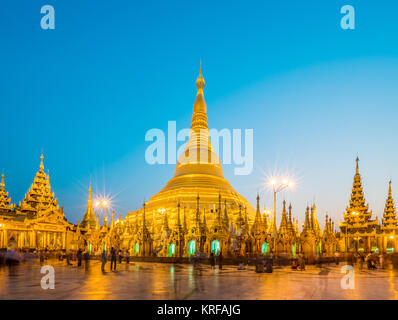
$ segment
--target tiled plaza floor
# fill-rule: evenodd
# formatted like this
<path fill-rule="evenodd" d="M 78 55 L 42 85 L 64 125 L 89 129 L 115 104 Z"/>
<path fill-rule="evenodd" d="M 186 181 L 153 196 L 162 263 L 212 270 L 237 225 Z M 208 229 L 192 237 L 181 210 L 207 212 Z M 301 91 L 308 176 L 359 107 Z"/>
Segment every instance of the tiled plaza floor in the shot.
<path fill-rule="evenodd" d="M 341 266 L 327 266 L 322 269 L 312 266 L 308 266 L 306 271 L 294 271 L 287 267 L 275 269 L 272 274 L 262 273 L 255 273 L 252 266 L 240 271 L 235 266 L 226 266 L 221 270 L 211 270 L 208 265 L 202 265 L 199 272 L 190 265 L 179 265 L 148 263 L 134 263 L 118 265 L 118 270 L 114 272 L 109 272 L 109 262 L 106 267 L 107 273 L 101 273 L 99 261 L 90 261 L 89 267 L 66 266 L 65 262 L 47 260 L 45 264 L 55 266 L 55 290 L 42 290 L 40 283 L 42 276 L 39 263 L 27 263 L 12 267 L 0 266 L 0 299 L 157 299 L 340 299 L 398 299 L 398 273 L 392 269 L 371 271 L 365 270 L 355 270 L 355 289 L 342 289 L 341 280 L 344 275 L 341 271 Z"/>

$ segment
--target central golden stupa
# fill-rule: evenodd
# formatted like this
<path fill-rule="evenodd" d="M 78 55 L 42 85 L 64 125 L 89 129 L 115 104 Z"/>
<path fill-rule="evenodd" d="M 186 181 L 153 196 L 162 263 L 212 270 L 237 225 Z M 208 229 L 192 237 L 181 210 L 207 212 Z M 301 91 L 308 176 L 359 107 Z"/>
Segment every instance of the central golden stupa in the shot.
<path fill-rule="evenodd" d="M 224 177 L 220 159 L 214 151 L 210 142 L 207 118 L 207 108 L 203 92 L 205 83 L 200 67 L 200 72 L 196 81 L 197 93 L 193 108 L 193 113 L 190 131 L 190 136 L 184 152 L 179 157 L 173 177 L 160 192 L 151 197 L 145 206 L 146 218 L 151 224 L 160 228 L 163 222 L 164 213 L 167 214 L 168 223 L 172 224 L 177 222 L 177 207 L 179 202 L 188 223 L 194 219 L 199 204 L 201 218 L 205 215 L 206 220 L 210 222 L 214 220 L 215 214 L 220 202 L 224 211 L 227 207 L 229 217 L 235 220 L 241 207 L 243 213 L 246 209 L 249 222 L 254 222 L 255 210 L 245 198 L 235 191 L 231 185 Z M 142 210 L 129 213 L 127 218 L 134 216 L 137 218 L 142 215 Z"/>

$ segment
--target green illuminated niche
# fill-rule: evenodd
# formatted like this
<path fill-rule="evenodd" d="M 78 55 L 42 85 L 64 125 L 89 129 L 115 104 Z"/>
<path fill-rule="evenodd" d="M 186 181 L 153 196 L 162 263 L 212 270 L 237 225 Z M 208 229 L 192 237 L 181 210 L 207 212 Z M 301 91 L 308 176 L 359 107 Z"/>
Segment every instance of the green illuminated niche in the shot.
<path fill-rule="evenodd" d="M 193 240 L 191 240 L 188 245 L 188 256 L 190 256 L 194 254 L 195 252 L 195 241 Z"/>
<path fill-rule="evenodd" d="M 139 243 L 136 243 L 135 246 L 135 255 L 138 255 L 139 251 Z"/>
<path fill-rule="evenodd" d="M 220 244 L 218 240 L 214 240 L 213 242 L 212 240 L 211 247 L 211 251 L 216 255 L 218 255 L 220 252 Z"/>
<path fill-rule="evenodd" d="M 295 242 L 292 246 L 292 253 L 294 259 L 296 256 L 296 244 Z"/>
<path fill-rule="evenodd" d="M 89 254 L 91 254 L 92 249 L 92 245 L 90 242 L 89 244 Z"/>
<path fill-rule="evenodd" d="M 267 255 L 269 251 L 269 246 L 267 242 L 264 242 L 262 245 L 262 253 L 263 255 Z"/>
<path fill-rule="evenodd" d="M 172 257 L 174 256 L 175 252 L 175 244 L 170 244 L 169 249 L 169 256 Z"/>

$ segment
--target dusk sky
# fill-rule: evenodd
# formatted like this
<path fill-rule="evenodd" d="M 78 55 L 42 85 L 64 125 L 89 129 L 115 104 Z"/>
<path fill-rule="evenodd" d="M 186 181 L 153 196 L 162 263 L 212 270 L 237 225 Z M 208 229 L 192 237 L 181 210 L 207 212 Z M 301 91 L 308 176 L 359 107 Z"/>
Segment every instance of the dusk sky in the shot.
<path fill-rule="evenodd" d="M 272 193 L 265 187 L 269 176 L 290 177 L 295 183 L 294 189 L 278 194 L 278 218 L 283 198 L 292 203 L 294 215 L 303 222 L 305 207 L 315 201 L 318 208 L 318 219 L 323 227 L 326 211 L 337 223 L 348 203 L 355 171 L 355 158 L 359 155 L 365 195 L 374 216 L 382 216 L 389 182 L 392 178 L 393 195 L 398 200 L 397 146 L 398 86 L 398 3 L 393 1 L 318 1 L 178 1 L 108 1 L 2 0 L 0 10 L 0 106 L 1 110 L 0 169 L 4 168 L 7 189 L 15 204 L 21 201 L 39 167 L 42 149 L 45 157 L 45 170 L 49 170 L 53 190 L 69 221 L 75 223 L 83 217 L 87 202 L 87 191 L 91 178 L 94 194 L 105 193 L 113 198 L 112 202 L 117 214 L 139 209 L 143 201 L 159 191 L 174 174 L 175 165 L 150 165 L 145 162 L 146 132 L 154 127 L 167 131 L 168 121 L 177 121 L 177 130 L 189 127 L 196 93 L 195 81 L 198 75 L 200 59 L 206 84 L 204 92 L 207 105 L 210 129 L 254 129 L 254 171 L 248 176 L 234 176 L 234 165 L 224 165 L 224 174 L 234 188 L 255 205 L 256 192 L 260 192 L 262 207 L 273 207 Z M 355 7 L 355 30 L 342 30 L 340 8 L 347 3 Z M 40 8 L 47 3 L 55 8 L 55 30 L 42 30 Z"/>

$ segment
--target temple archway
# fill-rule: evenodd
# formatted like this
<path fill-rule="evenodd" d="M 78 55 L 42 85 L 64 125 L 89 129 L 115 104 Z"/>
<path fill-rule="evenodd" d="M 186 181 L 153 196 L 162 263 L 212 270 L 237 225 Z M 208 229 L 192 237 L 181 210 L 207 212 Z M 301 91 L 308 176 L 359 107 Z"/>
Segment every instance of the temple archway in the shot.
<path fill-rule="evenodd" d="M 213 240 L 211 244 L 211 253 L 212 251 L 215 255 L 219 255 L 220 251 L 220 242 L 217 240 Z"/>
<path fill-rule="evenodd" d="M 189 257 L 195 254 L 196 248 L 195 249 L 196 245 L 196 244 L 195 240 L 191 240 L 190 242 L 189 240 L 188 247 L 188 257 Z"/>
<path fill-rule="evenodd" d="M 264 242 L 262 245 L 262 247 L 261 251 L 263 255 L 268 255 L 269 251 L 269 246 L 268 242 Z"/>
<path fill-rule="evenodd" d="M 174 257 L 175 255 L 175 245 L 176 244 L 172 243 L 169 245 L 169 257 Z"/>

